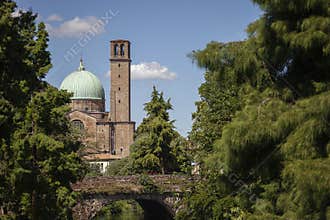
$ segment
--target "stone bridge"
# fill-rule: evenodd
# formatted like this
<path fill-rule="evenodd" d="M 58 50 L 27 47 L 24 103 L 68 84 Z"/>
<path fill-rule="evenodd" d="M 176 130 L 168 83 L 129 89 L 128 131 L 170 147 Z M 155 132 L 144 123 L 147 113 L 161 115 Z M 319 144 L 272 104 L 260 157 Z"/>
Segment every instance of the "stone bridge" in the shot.
<path fill-rule="evenodd" d="M 159 220 L 163 219 L 165 220 L 174 218 L 173 217 L 180 207 L 179 206 L 183 193 L 188 191 L 193 185 L 196 180 L 196 177 L 177 175 L 154 175 L 142 176 L 134 175 L 132 176 L 93 177 L 89 177 L 72 185 L 73 190 L 81 194 L 80 200 L 73 210 L 74 219 L 79 220 L 83 220 L 92 219 L 101 209 L 112 201 L 123 200 L 136 200 L 144 210 L 149 215 L 153 218 L 156 216 Z M 164 218 L 158 218 L 158 216 L 162 216 Z"/>

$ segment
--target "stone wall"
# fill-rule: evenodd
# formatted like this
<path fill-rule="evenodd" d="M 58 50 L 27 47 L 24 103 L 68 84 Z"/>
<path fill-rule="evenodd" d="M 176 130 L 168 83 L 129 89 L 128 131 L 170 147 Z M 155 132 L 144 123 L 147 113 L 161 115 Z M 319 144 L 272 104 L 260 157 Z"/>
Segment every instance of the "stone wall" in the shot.
<path fill-rule="evenodd" d="M 110 141 L 111 123 L 103 120 L 99 121 L 100 119 L 96 118 L 94 115 L 83 112 L 77 111 L 71 111 L 73 112 L 69 113 L 69 117 L 71 121 L 77 120 L 81 121 L 84 125 L 83 135 L 83 139 L 82 141 L 88 146 L 94 149 L 98 152 L 106 153 L 104 152 L 110 153 Z M 97 116 L 100 118 L 104 118 L 104 114 L 103 116 Z"/>
<path fill-rule="evenodd" d="M 122 157 L 126 157 L 129 156 L 130 152 L 130 145 L 132 145 L 134 141 L 134 134 L 135 126 L 135 122 L 114 122 L 115 138 L 115 147 L 116 155 L 118 155 Z"/>
<path fill-rule="evenodd" d="M 104 153 L 110 153 L 110 147 L 111 149 L 110 141 L 110 137 L 111 127 L 109 122 L 105 122 L 101 123 L 97 123 L 96 128 L 96 143 L 97 149 L 99 149 Z"/>
<path fill-rule="evenodd" d="M 105 100 L 101 100 L 85 99 L 73 99 L 70 105 L 72 110 L 76 110 L 90 112 L 105 112 Z"/>
<path fill-rule="evenodd" d="M 95 144 L 96 142 L 96 135 L 95 137 L 96 129 L 96 118 L 93 117 L 85 113 L 78 111 L 73 111 L 69 113 L 70 122 L 71 121 L 78 120 L 82 122 L 84 124 L 83 137 L 83 142 L 88 145 Z"/>
<path fill-rule="evenodd" d="M 111 153 L 117 155 L 121 157 L 125 157 L 129 156 L 130 151 L 129 150 L 131 144 L 133 144 L 133 140 L 135 128 L 135 122 L 111 122 L 103 120 L 100 120 L 92 115 L 84 112 L 74 111 L 69 114 L 70 121 L 79 120 L 84 124 L 83 138 L 83 142 L 90 147 L 94 148 L 97 152 L 102 153 Z M 111 151 L 113 144 L 114 151 Z M 111 135 L 113 132 L 113 140 Z M 113 141 L 113 143 L 110 142 Z"/>

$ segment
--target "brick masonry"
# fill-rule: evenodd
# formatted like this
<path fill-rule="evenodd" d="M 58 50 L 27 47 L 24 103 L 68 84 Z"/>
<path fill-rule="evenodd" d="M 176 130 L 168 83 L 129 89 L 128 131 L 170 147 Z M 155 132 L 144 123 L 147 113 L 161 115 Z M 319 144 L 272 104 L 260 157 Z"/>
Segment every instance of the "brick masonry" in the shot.
<path fill-rule="evenodd" d="M 105 102 L 104 100 L 100 100 L 80 99 L 75 99 L 74 101 L 73 99 L 70 105 L 73 110 L 85 111 L 94 112 L 104 112 L 105 110 Z"/>
<path fill-rule="evenodd" d="M 131 84 L 130 67 L 131 63 L 130 54 L 130 42 L 125 40 L 117 40 L 111 41 L 110 48 L 111 60 L 110 61 L 111 74 L 110 81 L 111 86 L 110 95 L 110 113 L 105 112 L 105 100 L 90 100 L 88 99 L 72 100 L 71 106 L 72 110 L 69 114 L 70 121 L 80 121 L 83 125 L 83 142 L 88 146 L 94 150 L 93 153 L 107 153 L 120 156 L 118 157 L 127 157 L 129 154 L 129 148 L 133 141 L 135 126 L 135 122 L 131 121 Z"/>

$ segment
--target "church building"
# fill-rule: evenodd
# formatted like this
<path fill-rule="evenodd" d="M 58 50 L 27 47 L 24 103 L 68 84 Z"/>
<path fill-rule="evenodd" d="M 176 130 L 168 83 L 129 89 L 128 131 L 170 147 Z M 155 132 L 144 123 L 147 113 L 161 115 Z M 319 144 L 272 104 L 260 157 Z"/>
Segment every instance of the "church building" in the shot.
<path fill-rule="evenodd" d="M 110 112 L 105 112 L 105 92 L 101 82 L 94 74 L 86 70 L 81 59 L 79 68 L 67 76 L 61 84 L 60 89 L 73 93 L 71 105 L 71 111 L 69 115 L 70 120 L 74 126 L 82 131 L 83 135 L 83 141 L 87 148 L 85 159 L 89 161 L 100 164 L 103 171 L 110 160 L 123 158 L 129 155 L 129 147 L 133 142 L 133 138 L 135 127 L 135 122 L 131 121 L 131 83 L 130 68 L 131 64 L 130 53 L 130 42 L 126 40 L 113 40 L 110 45 L 110 67 L 111 71 L 110 82 Z"/>

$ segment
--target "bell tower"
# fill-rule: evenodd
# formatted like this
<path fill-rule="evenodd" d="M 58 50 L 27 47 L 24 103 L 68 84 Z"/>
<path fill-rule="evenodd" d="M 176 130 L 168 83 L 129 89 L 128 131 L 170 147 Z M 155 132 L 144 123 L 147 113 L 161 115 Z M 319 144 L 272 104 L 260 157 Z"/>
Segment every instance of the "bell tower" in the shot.
<path fill-rule="evenodd" d="M 118 122 L 131 122 L 131 99 L 130 95 L 131 85 L 130 67 L 131 63 L 130 54 L 130 42 L 127 40 L 112 40 L 111 43 L 111 55 L 110 62 L 111 74 L 110 78 L 111 82 L 110 103 L 111 121 Z"/>
<path fill-rule="evenodd" d="M 129 155 L 129 148 L 133 141 L 135 126 L 135 122 L 131 121 L 131 79 L 130 72 L 131 74 L 130 42 L 127 40 L 113 40 L 110 44 L 110 66 L 111 70 L 110 79 L 111 88 L 110 91 L 110 123 L 111 127 L 110 136 L 110 151 L 112 155 L 117 155 L 121 158 L 125 157 Z"/>

